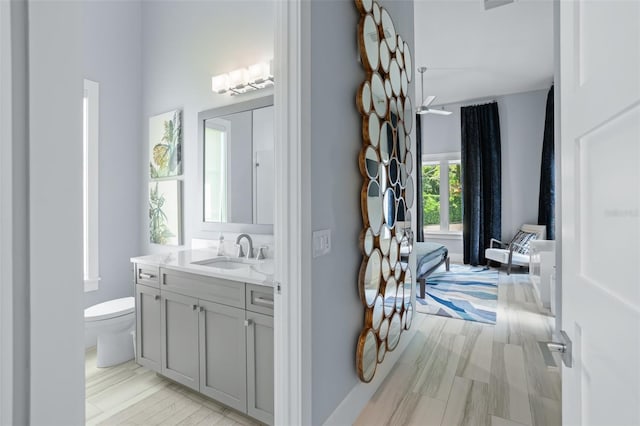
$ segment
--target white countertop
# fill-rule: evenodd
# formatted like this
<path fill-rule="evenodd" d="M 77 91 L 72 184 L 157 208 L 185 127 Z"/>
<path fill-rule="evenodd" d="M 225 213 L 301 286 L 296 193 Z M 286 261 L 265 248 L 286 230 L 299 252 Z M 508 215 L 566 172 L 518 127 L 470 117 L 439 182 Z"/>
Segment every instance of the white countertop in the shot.
<path fill-rule="evenodd" d="M 273 278 L 274 264 L 273 259 L 255 260 L 251 260 L 247 261 L 249 267 L 238 269 L 226 269 L 220 268 L 210 265 L 201 265 L 192 263 L 218 257 L 215 249 L 200 249 L 198 250 L 185 250 L 162 254 L 155 254 L 129 258 L 133 263 L 150 265 L 207 276 L 248 283 L 273 287 Z"/>

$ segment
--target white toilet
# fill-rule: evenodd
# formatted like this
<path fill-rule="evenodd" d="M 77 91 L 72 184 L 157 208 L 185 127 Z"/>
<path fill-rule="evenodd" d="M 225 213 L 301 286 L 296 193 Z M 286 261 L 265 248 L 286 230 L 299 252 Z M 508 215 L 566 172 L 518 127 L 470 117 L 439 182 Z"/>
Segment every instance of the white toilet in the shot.
<path fill-rule="evenodd" d="M 135 329 L 135 297 L 126 297 L 97 304 L 85 309 L 84 313 L 85 325 L 88 331 L 97 335 L 97 367 L 109 367 L 133 359 L 134 355 L 133 341 L 131 332 Z"/>

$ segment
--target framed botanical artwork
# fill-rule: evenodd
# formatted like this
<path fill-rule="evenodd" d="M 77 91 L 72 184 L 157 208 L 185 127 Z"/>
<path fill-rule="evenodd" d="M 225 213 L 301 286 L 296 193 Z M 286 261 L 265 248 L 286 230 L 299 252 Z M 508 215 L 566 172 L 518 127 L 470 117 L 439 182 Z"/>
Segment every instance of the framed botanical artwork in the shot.
<path fill-rule="evenodd" d="M 150 170 L 150 178 L 160 178 L 177 176 L 182 174 L 182 133 L 181 110 L 175 110 L 169 112 L 154 116 L 149 119 L 149 148 Z"/>
<path fill-rule="evenodd" d="M 149 183 L 149 200 L 148 204 L 149 212 L 149 222 L 150 242 L 154 244 L 169 245 L 182 245 L 182 239 L 181 219 L 182 211 L 181 187 L 182 180 L 158 180 Z"/>

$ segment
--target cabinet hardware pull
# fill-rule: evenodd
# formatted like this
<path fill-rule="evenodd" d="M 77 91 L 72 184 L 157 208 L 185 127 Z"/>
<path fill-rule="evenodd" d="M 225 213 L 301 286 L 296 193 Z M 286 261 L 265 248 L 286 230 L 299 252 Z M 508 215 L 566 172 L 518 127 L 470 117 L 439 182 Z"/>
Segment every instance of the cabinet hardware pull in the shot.
<path fill-rule="evenodd" d="M 247 327 L 251 326 L 253 322 L 251 319 L 248 319 L 244 321 L 244 326 Z"/>
<path fill-rule="evenodd" d="M 195 304 L 193 304 L 192 307 L 193 310 L 195 310 L 199 307 Z"/>
<path fill-rule="evenodd" d="M 200 306 L 199 309 L 200 312 L 204 312 L 204 307 L 202 306 Z"/>
<path fill-rule="evenodd" d="M 274 301 L 270 299 L 268 299 L 258 296 L 257 295 L 254 299 L 255 302 L 263 303 L 268 305 L 272 306 L 274 305 Z"/>
<path fill-rule="evenodd" d="M 155 295 L 154 298 L 155 301 L 160 300 L 160 295 Z"/>
<path fill-rule="evenodd" d="M 150 274 L 141 272 L 139 274 L 139 278 L 142 279 L 150 279 L 155 278 L 155 275 Z"/>

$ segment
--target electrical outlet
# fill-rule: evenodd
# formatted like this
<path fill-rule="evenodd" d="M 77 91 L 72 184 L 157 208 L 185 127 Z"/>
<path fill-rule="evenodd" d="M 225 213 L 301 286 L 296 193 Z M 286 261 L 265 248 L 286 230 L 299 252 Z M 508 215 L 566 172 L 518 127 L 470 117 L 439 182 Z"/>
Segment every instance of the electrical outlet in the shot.
<path fill-rule="evenodd" d="M 330 229 L 326 229 L 313 232 L 313 258 L 325 255 L 329 253 L 331 249 L 331 233 Z"/>

